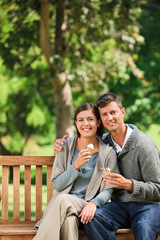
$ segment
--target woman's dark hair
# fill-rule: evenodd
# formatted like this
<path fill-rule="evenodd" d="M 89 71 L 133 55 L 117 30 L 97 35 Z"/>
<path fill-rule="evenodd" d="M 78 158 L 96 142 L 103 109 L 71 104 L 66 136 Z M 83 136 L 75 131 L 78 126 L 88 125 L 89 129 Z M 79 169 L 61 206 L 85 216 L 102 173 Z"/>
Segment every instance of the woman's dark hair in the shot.
<path fill-rule="evenodd" d="M 91 110 L 93 114 L 94 114 L 97 119 L 97 121 L 100 120 L 100 115 L 97 107 L 94 105 L 90 103 L 85 103 L 81 105 L 80 105 L 75 112 L 74 119 L 74 124 L 77 119 L 77 115 L 81 112 L 87 110 Z M 101 122 L 100 125 L 97 129 L 97 136 L 100 137 L 103 135 L 103 126 Z M 76 126 L 77 136 L 80 137 L 80 134 L 77 128 Z"/>

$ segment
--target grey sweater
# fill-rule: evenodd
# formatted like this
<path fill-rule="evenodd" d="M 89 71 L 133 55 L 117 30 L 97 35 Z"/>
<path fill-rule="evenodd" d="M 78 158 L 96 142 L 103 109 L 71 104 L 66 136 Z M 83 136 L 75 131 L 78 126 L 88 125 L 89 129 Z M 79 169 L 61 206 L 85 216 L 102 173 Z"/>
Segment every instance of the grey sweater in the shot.
<path fill-rule="evenodd" d="M 133 181 L 133 192 L 131 193 L 128 191 L 119 189 L 114 191 L 112 200 L 117 201 L 128 202 L 128 201 L 160 203 L 160 152 L 153 140 L 141 131 L 135 126 L 129 124 L 130 127 L 133 128 L 133 132 L 126 143 L 122 151 L 117 155 L 118 164 L 120 172 L 124 177 Z M 107 144 L 108 142 L 114 149 L 114 144 L 109 133 L 104 135 L 102 141 Z"/>

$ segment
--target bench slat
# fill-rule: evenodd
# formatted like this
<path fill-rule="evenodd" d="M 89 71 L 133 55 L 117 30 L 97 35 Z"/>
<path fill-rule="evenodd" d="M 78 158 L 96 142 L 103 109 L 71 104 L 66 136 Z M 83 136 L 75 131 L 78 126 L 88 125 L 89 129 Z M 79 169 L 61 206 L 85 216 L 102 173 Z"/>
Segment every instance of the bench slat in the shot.
<path fill-rule="evenodd" d="M 25 220 L 30 220 L 31 218 L 31 166 L 25 166 Z"/>
<path fill-rule="evenodd" d="M 37 166 L 36 169 L 36 219 L 40 219 L 42 216 L 42 166 Z"/>
<path fill-rule="evenodd" d="M 47 166 L 47 205 L 51 199 L 53 195 L 53 183 L 51 181 L 52 167 L 53 166 Z"/>
<path fill-rule="evenodd" d="M 2 169 L 2 220 L 8 220 L 8 187 L 9 171 L 9 167 L 7 166 L 3 166 Z"/>
<path fill-rule="evenodd" d="M 46 166 L 48 165 L 52 166 L 53 164 L 54 157 L 52 156 L 46 156 L 48 157 L 42 156 L 28 156 L 30 157 L 26 156 L 0 156 L 0 165 L 9 166 L 19 165 L 17 166 L 25 165 L 40 165 L 42 166 L 46 165 Z"/>
<path fill-rule="evenodd" d="M 20 220 L 20 167 L 18 166 L 14 166 L 13 169 L 13 177 L 14 175 L 13 180 L 13 219 L 16 220 Z"/>

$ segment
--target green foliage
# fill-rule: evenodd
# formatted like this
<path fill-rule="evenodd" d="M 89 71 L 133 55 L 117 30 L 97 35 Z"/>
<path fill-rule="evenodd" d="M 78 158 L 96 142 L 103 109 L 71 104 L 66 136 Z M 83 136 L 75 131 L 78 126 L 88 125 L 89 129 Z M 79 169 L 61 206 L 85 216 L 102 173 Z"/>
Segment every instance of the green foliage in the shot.
<path fill-rule="evenodd" d="M 160 120 L 160 100 L 159 102 L 160 96 L 160 67 L 159 69 L 160 63 L 160 41 L 159 43 L 160 35 L 160 23 L 159 25 L 160 17 L 160 2 L 157 0 L 149 0 L 147 5 L 143 12 L 142 16 L 140 20 L 141 26 L 141 32 L 143 35 L 145 39 L 145 43 L 142 47 L 139 53 L 139 58 L 137 63 L 142 70 L 143 70 L 145 74 L 144 85 L 143 91 L 145 96 L 150 99 L 150 108 L 148 112 L 148 113 L 152 119 L 152 123 L 156 123 L 159 124 Z"/>
<path fill-rule="evenodd" d="M 51 141 L 53 141 L 53 128 L 55 120 L 53 114 L 54 114 L 53 103 L 53 97 L 52 82 L 50 81 L 46 82 L 43 80 L 47 78 L 47 73 L 43 72 L 41 73 L 43 66 L 37 68 L 33 75 L 31 75 L 29 79 L 27 77 L 13 76 L 8 77 L 8 70 L 4 66 L 1 61 L 1 65 L 3 70 L 7 77 L 3 77 L 2 87 L 3 93 L 0 97 L 1 118 L 0 119 L 0 133 L 3 138 L 7 136 L 6 147 L 12 154 L 22 154 L 24 150 L 25 145 L 30 137 L 34 135 L 42 135 Z"/>
<path fill-rule="evenodd" d="M 43 126 L 45 122 L 45 116 L 41 109 L 36 105 L 34 105 L 31 111 L 28 115 L 26 121 L 29 126 L 31 126 L 35 127 L 35 128 L 39 126 Z"/>
<path fill-rule="evenodd" d="M 76 107 L 83 102 L 92 102 L 96 104 L 96 100 L 99 95 L 107 91 L 111 91 L 119 94 L 124 101 L 124 105 L 127 109 L 126 116 L 126 121 L 137 124 L 140 128 L 145 129 L 153 122 L 158 122 L 160 118 L 160 112 L 156 110 L 160 108 L 159 97 L 160 87 L 159 66 L 160 62 L 159 41 L 159 7 L 154 6 L 160 6 L 158 0 L 145 1 L 145 0 L 134 1 L 109 0 L 105 1 L 99 0 L 66 0 L 66 30 L 64 34 L 64 48 L 63 57 L 55 53 L 50 60 L 54 63 L 64 61 L 65 65 L 66 73 L 72 88 L 74 106 Z M 48 68 L 42 53 L 39 37 L 40 19 L 40 1 L 31 0 L 27 1 L 9 0 L 0 0 L 0 75 L 1 83 L 0 106 L 1 113 L 0 124 L 0 135 L 3 141 L 5 136 L 5 146 L 9 149 L 12 154 L 19 154 L 23 153 L 25 145 L 30 137 L 35 136 L 39 139 L 39 144 L 52 143 L 54 135 L 54 125 L 55 121 L 54 112 L 53 93 L 54 89 L 52 84 L 53 72 Z M 55 37 L 55 17 L 56 1 L 51 1 L 50 28 L 51 39 L 50 40 L 52 48 L 54 49 Z M 63 64 L 59 68 L 59 72 L 62 72 Z"/>
<path fill-rule="evenodd" d="M 143 78 L 143 72 L 135 65 L 135 59 L 138 55 L 139 48 L 144 42 L 144 38 L 140 34 L 139 24 L 138 24 L 137 20 L 141 14 L 142 10 L 141 9 L 142 1 L 107 1 L 107 3 L 103 1 L 92 1 L 84 6 L 78 6 L 78 12 L 73 16 L 74 20 L 69 28 L 69 29 L 74 30 L 71 36 L 69 31 L 67 34 L 66 41 L 70 40 L 67 46 L 73 50 L 66 57 L 66 62 L 68 77 L 71 83 L 73 91 L 74 104 L 76 107 L 81 103 L 85 101 L 96 102 L 97 96 L 106 91 L 114 91 L 122 96 L 126 96 L 125 101 L 127 106 L 129 100 L 132 105 L 135 98 L 143 98 L 143 94 L 138 95 L 134 90 L 135 85 L 138 88 L 143 86 L 142 80 Z M 79 21 L 79 25 L 75 24 L 76 20 L 74 17 L 78 17 Z M 134 88 L 125 87 L 132 85 Z M 130 97 L 128 100 L 128 94 Z M 138 121 L 142 121 L 139 118 Z"/>

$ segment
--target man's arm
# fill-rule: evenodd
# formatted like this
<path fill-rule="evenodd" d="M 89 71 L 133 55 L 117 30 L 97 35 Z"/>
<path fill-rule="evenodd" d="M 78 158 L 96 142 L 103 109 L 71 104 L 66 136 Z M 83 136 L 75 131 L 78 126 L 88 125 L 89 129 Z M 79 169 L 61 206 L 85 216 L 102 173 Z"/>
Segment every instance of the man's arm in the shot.
<path fill-rule="evenodd" d="M 67 135 L 64 135 L 63 138 L 61 139 L 56 139 L 55 143 L 54 144 L 54 152 L 55 154 L 59 153 L 62 149 L 62 145 L 63 145 L 62 139 L 65 139 L 69 138 L 68 137 Z"/>
<path fill-rule="evenodd" d="M 159 202 L 160 196 L 160 164 L 159 153 L 158 149 L 153 149 L 152 147 L 152 151 L 147 151 L 149 150 L 144 148 L 139 157 L 139 166 L 141 170 L 141 172 L 142 178 L 137 179 L 133 178 L 128 179 L 118 174 L 108 174 L 104 179 L 112 188 L 123 189 L 127 190 L 131 192 L 133 197 L 136 198 L 147 201 L 150 201 Z"/>
<path fill-rule="evenodd" d="M 104 179 L 107 184 L 108 188 L 109 187 L 120 189 L 124 189 L 127 190 L 131 192 L 133 192 L 133 184 L 132 180 L 124 178 L 122 175 L 114 173 L 109 173 L 105 175 L 104 174 Z"/>
<path fill-rule="evenodd" d="M 133 182 L 133 193 L 135 197 L 137 196 L 142 199 L 149 201 L 151 201 L 160 202 L 160 154 L 159 150 L 155 147 L 153 148 L 149 148 L 148 146 L 148 150 L 146 147 L 142 153 L 141 151 L 141 156 L 139 162 L 140 167 L 141 169 L 141 173 L 143 177 L 143 179 L 139 180 L 133 178 L 132 180 Z"/>

